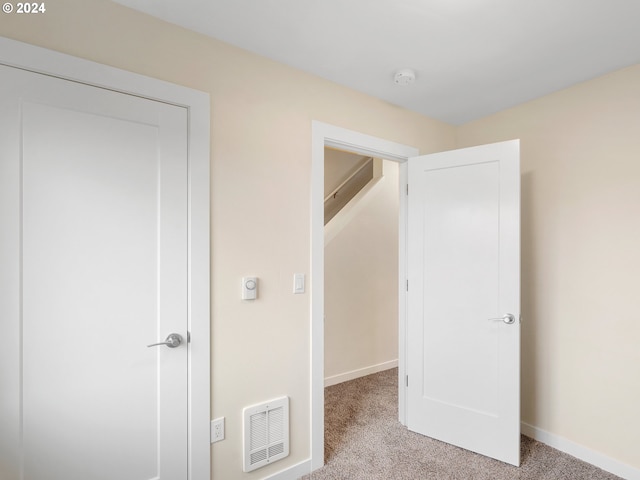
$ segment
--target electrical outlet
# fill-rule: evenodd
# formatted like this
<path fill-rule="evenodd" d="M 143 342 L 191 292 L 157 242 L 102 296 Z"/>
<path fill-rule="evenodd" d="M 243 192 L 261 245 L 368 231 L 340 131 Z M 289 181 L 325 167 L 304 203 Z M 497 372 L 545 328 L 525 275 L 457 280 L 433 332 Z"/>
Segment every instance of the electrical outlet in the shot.
<path fill-rule="evenodd" d="M 221 417 L 212 421 L 211 422 L 211 434 L 210 436 L 211 440 L 211 444 L 225 439 L 225 418 Z"/>

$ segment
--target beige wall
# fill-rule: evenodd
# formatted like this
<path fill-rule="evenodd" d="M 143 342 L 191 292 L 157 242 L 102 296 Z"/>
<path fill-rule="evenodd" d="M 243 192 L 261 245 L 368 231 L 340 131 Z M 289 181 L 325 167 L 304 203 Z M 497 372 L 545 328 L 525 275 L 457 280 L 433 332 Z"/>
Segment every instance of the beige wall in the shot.
<path fill-rule="evenodd" d="M 325 379 L 396 360 L 398 356 L 398 211 L 399 207 L 398 164 L 383 160 L 383 178 L 367 195 L 362 207 L 351 220 L 325 247 Z"/>
<path fill-rule="evenodd" d="M 211 94 L 212 238 L 212 418 L 226 416 L 226 439 L 212 447 L 215 480 L 260 478 L 309 458 L 310 390 L 310 308 L 309 295 L 292 295 L 292 273 L 310 271 L 310 212 L 311 120 L 317 120 L 420 148 L 423 153 L 450 149 L 454 144 L 454 128 L 340 86 L 152 18 L 104 0 L 58 0 L 42 15 L 3 15 L 0 19 L 0 35 L 201 90 Z M 241 408 L 285 394 L 291 397 L 291 455 L 286 459 L 246 475 L 242 473 L 241 446 Z M 239 279 L 248 274 L 260 276 L 260 300 L 244 304 L 239 297 Z"/>
<path fill-rule="evenodd" d="M 458 146 L 468 146 L 515 138 L 521 138 L 522 172 L 522 341 L 522 415 L 523 421 L 640 469 L 640 229 L 640 65 L 636 65 L 463 126 L 458 129 Z"/>

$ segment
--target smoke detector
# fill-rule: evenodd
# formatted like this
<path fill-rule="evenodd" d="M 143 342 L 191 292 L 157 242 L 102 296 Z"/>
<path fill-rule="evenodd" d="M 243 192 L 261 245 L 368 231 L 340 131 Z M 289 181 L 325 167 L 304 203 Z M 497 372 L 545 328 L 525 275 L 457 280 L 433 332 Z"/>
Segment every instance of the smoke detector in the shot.
<path fill-rule="evenodd" d="M 410 85 L 414 83 L 416 79 L 416 75 L 414 70 L 408 68 L 404 68 L 397 71 L 394 76 L 394 81 L 397 85 L 402 86 L 406 86 Z"/>

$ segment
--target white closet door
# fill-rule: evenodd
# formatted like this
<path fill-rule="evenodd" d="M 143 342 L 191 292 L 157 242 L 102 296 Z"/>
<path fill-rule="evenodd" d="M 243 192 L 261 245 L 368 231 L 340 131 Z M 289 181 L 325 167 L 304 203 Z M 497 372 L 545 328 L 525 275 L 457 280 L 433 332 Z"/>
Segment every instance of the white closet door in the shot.
<path fill-rule="evenodd" d="M 0 67 L 0 236 L 0 314 L 3 331 L 3 347 L 0 351 L 1 406 L 0 478 L 6 479 L 53 480 L 94 480 L 187 479 L 187 435 L 187 111 L 179 107 L 8 67 Z M 146 345 L 163 341 L 171 332 L 181 336 L 183 342 L 176 348 Z"/>

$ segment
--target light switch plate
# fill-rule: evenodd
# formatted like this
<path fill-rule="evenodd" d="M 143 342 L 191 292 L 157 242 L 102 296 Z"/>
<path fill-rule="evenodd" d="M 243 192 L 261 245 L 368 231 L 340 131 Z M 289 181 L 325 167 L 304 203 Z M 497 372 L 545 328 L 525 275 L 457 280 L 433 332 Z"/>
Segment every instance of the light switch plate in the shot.
<path fill-rule="evenodd" d="M 295 294 L 301 294 L 305 292 L 305 275 L 302 273 L 296 273 L 295 275 L 294 273 L 293 292 Z"/>

